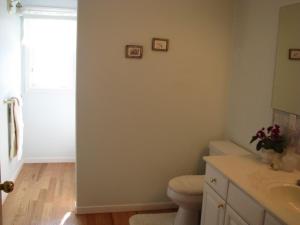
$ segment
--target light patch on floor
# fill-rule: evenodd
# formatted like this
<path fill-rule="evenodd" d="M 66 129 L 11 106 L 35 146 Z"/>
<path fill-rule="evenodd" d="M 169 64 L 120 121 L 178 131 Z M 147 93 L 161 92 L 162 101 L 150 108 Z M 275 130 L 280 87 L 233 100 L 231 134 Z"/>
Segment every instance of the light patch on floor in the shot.
<path fill-rule="evenodd" d="M 71 215 L 71 212 L 67 212 L 62 219 L 60 223 L 60 225 L 65 225 L 65 224 L 67 220 Z"/>
<path fill-rule="evenodd" d="M 173 225 L 175 219 L 176 213 L 161 213 L 157 214 L 138 214 L 131 217 L 129 221 L 130 225 Z"/>

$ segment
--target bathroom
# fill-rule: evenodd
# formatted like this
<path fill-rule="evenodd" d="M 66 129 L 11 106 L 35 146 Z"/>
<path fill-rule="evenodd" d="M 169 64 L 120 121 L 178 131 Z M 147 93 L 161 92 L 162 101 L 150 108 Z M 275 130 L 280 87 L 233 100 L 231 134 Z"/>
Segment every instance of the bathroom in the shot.
<path fill-rule="evenodd" d="M 76 209 L 79 214 L 92 213 L 102 213 L 105 221 L 110 224 L 112 212 L 126 219 L 134 212 L 148 210 L 163 210 L 174 206 L 166 194 L 168 181 L 174 177 L 189 174 L 204 174 L 205 164 L 202 157 L 208 154 L 209 141 L 228 139 L 241 146 L 256 153 L 255 144 L 249 144 L 251 138 L 257 130 L 272 124 L 274 118 L 289 122 L 289 114 L 274 112 L 271 104 L 276 56 L 279 10 L 281 6 L 288 5 L 300 1 L 284 0 L 277 1 L 265 0 L 248 0 L 232 1 L 228 0 L 200 1 L 196 0 L 182 1 L 90 1 L 78 0 L 78 36 L 76 114 L 77 122 L 76 151 L 77 177 Z M 124 52 L 126 45 L 143 45 L 143 59 L 127 59 Z M 156 37 L 169 39 L 169 50 L 165 52 L 151 51 L 151 40 Z M 96 215 L 90 214 L 91 221 L 97 221 Z"/>

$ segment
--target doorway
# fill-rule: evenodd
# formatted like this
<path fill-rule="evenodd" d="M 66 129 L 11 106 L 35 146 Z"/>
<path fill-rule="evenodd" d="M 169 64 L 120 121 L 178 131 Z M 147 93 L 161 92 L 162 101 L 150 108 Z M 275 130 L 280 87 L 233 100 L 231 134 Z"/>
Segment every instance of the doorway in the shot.
<path fill-rule="evenodd" d="M 76 47 L 77 27 L 76 10 L 50 7 L 24 7 L 18 14 L 23 15 L 9 14 L 6 10 L 6 0 L 0 0 L 0 26 L 1 32 L 5 29 L 5 38 L 1 39 L 0 72 L 6 76 L 0 76 L 0 95 L 1 101 L 0 116 L 1 168 L 3 177 L 2 181 L 11 180 L 15 182 L 15 190 L 7 196 L 3 193 L 3 225 L 42 224 L 60 225 L 65 224 L 69 220 L 75 206 L 75 119 Z M 8 99 L 16 99 L 22 111 L 24 127 L 23 131 L 24 137 L 23 146 L 13 157 L 10 153 L 10 145 L 11 133 L 8 121 L 10 115 Z M 10 80 L 12 73 L 14 77 Z"/>
<path fill-rule="evenodd" d="M 24 132 L 24 159 L 26 163 L 75 162 L 75 91 L 76 57 L 76 19 L 72 18 L 64 18 L 39 16 L 31 17 L 24 17 L 22 25 L 23 29 L 22 47 L 23 49 L 22 59 L 23 65 L 23 92 Z"/>

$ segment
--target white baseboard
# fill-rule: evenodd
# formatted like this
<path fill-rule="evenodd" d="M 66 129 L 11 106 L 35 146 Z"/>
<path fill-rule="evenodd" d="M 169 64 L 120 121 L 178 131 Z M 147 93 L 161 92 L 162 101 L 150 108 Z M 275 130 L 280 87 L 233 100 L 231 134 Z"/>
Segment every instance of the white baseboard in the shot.
<path fill-rule="evenodd" d="M 76 162 L 75 158 L 71 157 L 60 157 L 46 158 L 30 157 L 31 158 L 26 158 L 24 159 L 24 163 L 74 163 Z"/>
<path fill-rule="evenodd" d="M 17 178 L 19 175 L 22 169 L 24 164 L 24 160 L 21 160 L 19 165 L 14 173 L 9 179 L 9 181 L 11 181 L 15 183 Z M 2 193 L 2 203 L 3 205 L 6 199 L 8 194 L 3 192 Z"/>
<path fill-rule="evenodd" d="M 120 212 L 139 211 L 157 210 L 170 209 L 174 209 L 178 207 L 173 203 L 171 202 L 160 202 L 158 203 L 151 203 L 131 204 L 110 205 L 99 206 L 95 206 L 79 207 L 77 205 L 75 210 L 76 214 L 85 214 L 104 213 Z"/>

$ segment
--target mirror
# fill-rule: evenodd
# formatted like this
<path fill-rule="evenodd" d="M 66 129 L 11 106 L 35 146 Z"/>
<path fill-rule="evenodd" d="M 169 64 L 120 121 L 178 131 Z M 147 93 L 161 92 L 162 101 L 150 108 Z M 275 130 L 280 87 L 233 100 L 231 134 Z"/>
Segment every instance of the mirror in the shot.
<path fill-rule="evenodd" d="M 277 51 L 275 73 L 272 103 L 272 107 L 276 109 L 294 114 L 300 115 L 300 3 L 291 5 L 285 6 L 280 9 L 279 16 L 279 27 L 278 36 Z"/>

